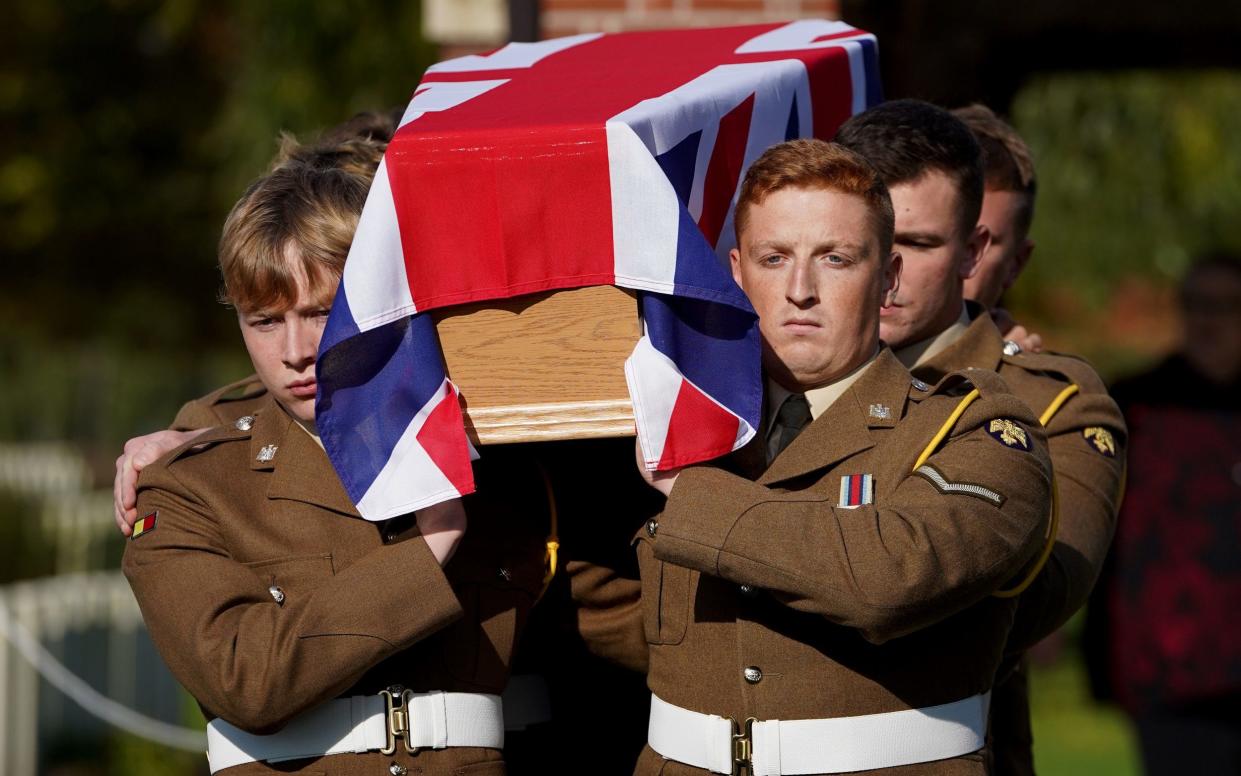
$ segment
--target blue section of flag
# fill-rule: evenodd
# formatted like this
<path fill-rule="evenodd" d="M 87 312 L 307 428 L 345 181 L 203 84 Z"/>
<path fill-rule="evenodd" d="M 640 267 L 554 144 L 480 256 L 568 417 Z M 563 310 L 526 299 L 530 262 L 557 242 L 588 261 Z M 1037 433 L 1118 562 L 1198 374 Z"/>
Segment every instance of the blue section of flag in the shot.
<path fill-rule="evenodd" d="M 688 204 L 693 183 L 696 159 L 702 134 L 700 130 L 690 134 L 673 147 L 654 158 L 657 162 L 672 185 L 682 205 Z"/>
<path fill-rule="evenodd" d="M 418 314 L 356 335 L 321 352 L 317 367 L 319 390 L 316 402 L 317 429 L 352 501 L 359 502 L 385 466 L 395 447 L 418 412 L 438 397 L 445 377 L 442 354 L 433 321 L 428 314 Z"/>
<path fill-rule="evenodd" d="M 792 140 L 800 137 L 798 105 L 796 95 L 794 94 L 791 106 L 785 133 L 785 140 Z"/>
<path fill-rule="evenodd" d="M 753 428 L 759 428 L 762 394 L 760 339 L 755 315 L 733 307 L 705 302 L 694 298 L 641 292 L 639 296 L 643 317 L 652 346 L 672 360 L 682 375 L 701 390 L 744 420 Z"/>
<path fill-rule="evenodd" d="M 867 87 L 866 104 L 867 108 L 873 107 L 883 102 L 884 98 L 878 60 L 878 44 L 873 38 L 859 38 L 858 42 L 861 48 L 865 70 L 865 78 Z"/>

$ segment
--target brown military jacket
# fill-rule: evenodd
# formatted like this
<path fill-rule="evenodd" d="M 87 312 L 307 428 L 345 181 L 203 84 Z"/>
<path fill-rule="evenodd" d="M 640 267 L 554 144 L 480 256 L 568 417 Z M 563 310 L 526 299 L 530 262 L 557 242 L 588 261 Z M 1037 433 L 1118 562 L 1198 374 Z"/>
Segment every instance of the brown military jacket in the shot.
<path fill-rule="evenodd" d="M 1005 342 L 988 313 L 971 304 L 972 321 L 961 338 L 912 371 L 915 376 L 931 382 L 950 372 L 971 367 L 997 372 L 1014 393 L 1040 418 L 1046 415 L 1046 432 L 1059 495 L 1059 525 L 1051 556 L 1029 588 L 1021 594 L 1007 652 L 1013 657 L 1002 667 L 992 698 L 992 747 L 998 774 L 1034 774 L 1024 670 L 1016 664 L 1022 652 L 1063 625 L 1085 602 L 1097 578 L 1113 535 L 1123 486 L 1126 432 L 1123 416 L 1095 371 L 1084 361 L 1059 354 L 1004 353 Z M 1071 386 L 1078 386 L 1060 405 L 1055 402 Z"/>
<path fill-rule="evenodd" d="M 1016 602 L 991 596 L 1026 568 L 1044 544 L 1049 515 L 1050 467 L 1043 435 L 1033 414 L 989 372 L 954 374 L 932 388 L 919 384 L 886 348 L 866 372 L 763 471 L 761 439 L 747 447 L 735 473 L 711 466 L 690 468 L 681 474 L 659 519 L 637 538 L 643 586 L 644 630 L 651 647 L 648 686 L 660 698 L 685 708 L 739 720 L 819 718 L 871 714 L 953 702 L 991 689 Z M 949 774 L 986 772 L 981 752 L 960 758 L 898 769 L 893 772 Z M 873 504 L 839 508 L 842 476 L 872 474 Z M 664 760 L 647 748 L 635 773 L 700 773 L 697 769 Z M 951 431 L 925 463 L 940 477 L 912 471 L 919 456 L 945 426 Z M 949 418 L 974 386 L 981 394 L 954 422 Z M 974 484 L 973 495 L 941 486 Z"/>
<path fill-rule="evenodd" d="M 501 693 L 517 637 L 542 586 L 546 498 L 536 472 L 525 471 L 520 461 L 501 460 L 477 470 L 479 494 L 465 498 L 470 527 L 455 556 L 443 570 L 419 535 L 412 515 L 377 524 L 359 518 L 321 447 L 270 399 L 263 399 L 249 431 L 241 424 L 216 428 L 143 470 L 139 483 L 139 515 L 156 514 L 155 525 L 128 542 L 123 563 L 154 642 L 176 677 L 195 696 L 208 719 L 218 716 L 248 731 L 273 733 L 298 714 L 329 698 L 374 693 L 396 683 L 412 689 Z M 240 775 L 277 772 L 354 774 L 387 772 L 393 761 L 413 773 L 504 773 L 499 751 L 463 748 L 395 755 L 339 755 L 269 767 L 258 762 L 228 771 Z"/>
<path fill-rule="evenodd" d="M 520 459 L 520 468 L 547 483 L 558 512 L 559 569 L 525 629 L 513 667 L 516 673 L 540 673 L 550 687 L 551 722 L 506 735 L 505 757 L 512 772 L 521 773 L 557 767 L 573 768 L 605 749 L 615 755 L 610 761 L 597 763 L 592 770 L 600 776 L 627 773 L 645 740 L 649 695 L 644 687 L 648 645 L 633 624 L 640 617 L 638 569 L 628 542 L 635 529 L 660 510 L 663 498 L 645 485 L 634 469 L 632 438 L 579 440 L 493 447 L 482 450 L 481 467 L 501 465 L 494 460 Z M 265 401 L 267 393 L 254 375 L 184 404 L 172 426 L 176 430 L 189 430 L 233 422 Z M 580 711 L 595 704 L 603 696 L 621 721 L 604 727 Z"/>

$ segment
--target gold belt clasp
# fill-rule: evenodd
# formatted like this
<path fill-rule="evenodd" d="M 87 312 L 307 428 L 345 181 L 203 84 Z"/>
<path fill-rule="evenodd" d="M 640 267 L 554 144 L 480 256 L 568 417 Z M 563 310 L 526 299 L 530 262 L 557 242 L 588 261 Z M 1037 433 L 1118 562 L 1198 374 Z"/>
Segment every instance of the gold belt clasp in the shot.
<path fill-rule="evenodd" d="M 731 737 L 732 745 L 732 776 L 740 776 L 743 772 L 748 776 L 753 773 L 752 759 L 753 755 L 753 725 L 758 721 L 752 717 L 746 720 L 743 726 L 731 719 L 733 733 Z"/>
<path fill-rule="evenodd" d="M 414 695 L 413 691 L 405 689 L 398 684 L 378 693 L 383 697 L 385 704 L 385 723 L 387 738 L 387 746 L 380 750 L 383 755 L 393 755 L 396 751 L 396 740 L 400 737 L 406 751 L 412 755 L 419 750 L 410 744 L 412 719 L 412 710 L 411 703 Z"/>

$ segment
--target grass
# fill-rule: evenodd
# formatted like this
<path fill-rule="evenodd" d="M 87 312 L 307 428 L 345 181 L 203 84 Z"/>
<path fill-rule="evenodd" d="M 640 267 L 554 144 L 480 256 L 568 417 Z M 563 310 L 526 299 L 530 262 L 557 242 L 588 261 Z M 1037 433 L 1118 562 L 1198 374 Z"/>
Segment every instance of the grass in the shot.
<path fill-rule="evenodd" d="M 1036 771 L 1041 776 L 1139 776 L 1140 769 L 1137 745 L 1132 728 L 1126 717 L 1114 707 L 1099 705 L 1090 698 L 1083 664 L 1076 654 L 1069 652 L 1053 664 L 1046 666 L 1032 666 L 1030 681 L 1032 719 Z"/>

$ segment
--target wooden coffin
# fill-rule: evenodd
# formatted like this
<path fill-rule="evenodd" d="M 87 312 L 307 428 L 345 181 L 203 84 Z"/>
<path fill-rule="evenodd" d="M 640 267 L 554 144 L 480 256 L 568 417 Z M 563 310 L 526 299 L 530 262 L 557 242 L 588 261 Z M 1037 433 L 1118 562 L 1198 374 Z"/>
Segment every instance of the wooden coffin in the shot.
<path fill-rule="evenodd" d="M 434 314 L 449 376 L 462 393 L 466 430 L 474 444 L 487 444 L 635 435 L 634 418 L 623 366 L 641 335 L 635 292 L 608 286 L 593 286 L 439 309 Z"/>

